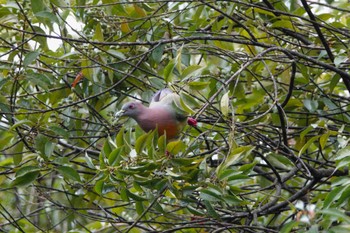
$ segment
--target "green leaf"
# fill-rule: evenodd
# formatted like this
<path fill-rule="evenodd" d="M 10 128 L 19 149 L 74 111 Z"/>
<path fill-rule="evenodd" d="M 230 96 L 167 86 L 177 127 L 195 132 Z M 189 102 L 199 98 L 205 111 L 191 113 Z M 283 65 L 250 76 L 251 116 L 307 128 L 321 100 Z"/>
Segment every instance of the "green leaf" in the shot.
<path fill-rule="evenodd" d="M 202 75 L 201 74 L 205 67 L 200 65 L 192 65 L 187 67 L 182 71 L 181 78 L 183 79 L 188 79 L 192 77 L 196 77 L 200 75 Z M 191 87 L 191 83 L 197 83 L 195 82 L 190 82 L 189 84 Z M 204 82 L 202 83 L 207 83 L 206 87 L 210 82 Z M 199 81 L 198 83 L 200 83 Z"/>
<path fill-rule="evenodd" d="M 292 23 L 291 20 L 279 20 L 275 22 L 271 25 L 271 27 L 276 28 L 288 28 L 293 30 L 294 32 L 295 28 Z"/>
<path fill-rule="evenodd" d="M 31 82 L 35 85 L 37 85 L 46 91 L 48 91 L 51 84 L 51 80 L 45 75 L 40 73 L 29 73 L 27 76 L 27 80 Z"/>
<path fill-rule="evenodd" d="M 242 200 L 235 195 L 231 194 L 231 195 L 226 194 L 228 195 L 223 195 L 222 198 L 222 200 L 226 203 L 230 205 L 240 205 L 242 202 Z"/>
<path fill-rule="evenodd" d="M 225 179 L 226 180 L 243 179 L 247 179 L 250 177 L 241 173 L 243 172 L 233 170 L 231 169 L 224 169 L 226 170 L 222 171 L 218 177 L 221 180 Z"/>
<path fill-rule="evenodd" d="M 175 65 L 177 70 L 181 75 L 182 71 L 182 57 L 183 45 L 176 51 L 177 53 L 177 54 L 175 58 Z"/>
<path fill-rule="evenodd" d="M 102 30 L 100 23 L 97 23 L 95 30 L 95 33 L 93 37 L 93 40 L 103 42 L 104 40 L 104 38 Z"/>
<path fill-rule="evenodd" d="M 209 201 L 204 201 L 204 204 L 206 207 L 208 215 L 216 219 L 220 220 L 220 216 L 213 207 Z"/>
<path fill-rule="evenodd" d="M 343 189 L 340 196 L 337 200 L 336 202 L 336 206 L 342 206 L 342 202 L 343 203 L 349 199 L 350 195 L 350 187 L 348 184 L 344 190 Z"/>
<path fill-rule="evenodd" d="M 217 167 L 216 172 L 218 175 L 219 177 L 223 171 L 228 167 L 237 162 L 241 159 L 247 155 L 251 153 L 251 151 L 255 148 L 252 146 L 242 146 L 231 150 L 231 152 L 230 153 L 221 164 Z"/>
<path fill-rule="evenodd" d="M 89 168 L 94 169 L 96 169 L 95 165 L 94 165 L 92 160 L 87 153 L 86 151 L 85 153 L 85 160 Z"/>
<path fill-rule="evenodd" d="M 89 68 L 91 67 L 91 61 L 87 59 L 81 59 L 81 63 L 82 71 L 84 77 L 91 81 L 92 79 L 93 81 L 93 76 L 94 72 L 93 68 Z"/>
<path fill-rule="evenodd" d="M 126 193 L 128 197 L 136 201 L 147 201 L 148 199 L 135 194 L 128 190 L 126 190 Z"/>
<path fill-rule="evenodd" d="M 40 171 L 40 168 L 38 166 L 28 165 L 30 166 L 26 166 L 19 168 L 21 169 L 18 169 L 16 173 L 16 177 L 18 177 L 26 175 L 28 173 Z"/>
<path fill-rule="evenodd" d="M 80 182 L 81 182 L 81 180 L 78 172 L 74 169 L 70 167 L 66 166 L 60 166 L 56 168 L 56 169 L 64 178 L 75 181 Z"/>
<path fill-rule="evenodd" d="M 144 207 L 142 201 L 136 201 L 135 204 L 136 213 L 139 215 L 142 215 L 144 211 Z"/>
<path fill-rule="evenodd" d="M 21 120 L 12 125 L 9 129 L 9 131 L 11 131 L 18 127 L 22 125 L 28 125 L 32 126 L 33 124 L 34 123 L 30 120 L 24 119 L 22 120 Z"/>
<path fill-rule="evenodd" d="M 185 112 L 190 114 L 194 114 L 194 111 L 184 102 L 182 98 L 180 98 L 180 103 L 181 107 Z"/>
<path fill-rule="evenodd" d="M 336 170 L 340 169 L 344 167 L 347 167 L 350 163 L 350 157 L 347 157 L 343 159 L 338 162 L 337 163 L 336 169 L 338 169 Z"/>
<path fill-rule="evenodd" d="M 275 17 L 274 13 L 273 12 L 269 10 L 265 10 L 260 8 L 254 8 L 254 10 L 257 14 L 258 13 L 269 16 Z"/>
<path fill-rule="evenodd" d="M 107 52 L 113 55 L 113 56 L 122 60 L 126 59 L 126 56 L 121 52 L 117 50 L 111 49 L 110 48 Z"/>
<path fill-rule="evenodd" d="M 350 156 L 350 146 L 348 146 L 338 151 L 335 157 L 336 160 L 340 160 Z"/>
<path fill-rule="evenodd" d="M 318 101 L 316 100 L 304 99 L 303 101 L 304 105 L 309 111 L 313 113 L 314 112 L 317 110 L 318 106 Z"/>
<path fill-rule="evenodd" d="M 198 163 L 195 158 L 172 158 L 170 162 L 174 165 L 180 167 L 193 165 Z"/>
<path fill-rule="evenodd" d="M 319 210 L 318 213 L 328 216 L 332 218 L 335 218 L 335 221 L 343 221 L 347 223 L 348 224 L 350 224 L 350 217 L 348 216 L 342 211 L 338 209 L 322 209 L 324 210 Z"/>
<path fill-rule="evenodd" d="M 329 208 L 331 204 L 336 202 L 337 201 L 341 194 L 345 189 L 349 187 L 350 186 L 339 186 L 334 188 L 329 192 L 324 200 L 323 204 L 323 208 Z"/>
<path fill-rule="evenodd" d="M 11 183 L 11 187 L 15 187 L 26 186 L 30 184 L 34 181 L 35 181 L 38 176 L 39 176 L 40 172 L 38 171 L 34 171 L 32 172 L 28 172 L 23 175 L 16 177 Z"/>
<path fill-rule="evenodd" d="M 15 165 L 19 165 L 23 158 L 23 154 L 21 153 L 16 153 L 18 154 L 14 154 L 13 157 L 13 161 Z"/>
<path fill-rule="evenodd" d="M 192 81 L 194 82 L 189 82 L 188 84 L 191 89 L 194 90 L 201 90 L 207 87 L 209 87 L 207 86 L 211 83 L 210 82 L 196 81 Z"/>
<path fill-rule="evenodd" d="M 186 205 L 186 207 L 189 211 L 191 214 L 198 216 L 205 216 L 205 213 L 201 211 L 201 209 L 193 207 L 190 205 Z"/>
<path fill-rule="evenodd" d="M 168 83 L 172 81 L 172 74 L 175 67 L 175 64 L 173 60 L 171 61 L 170 61 L 166 67 L 164 69 L 164 80 L 167 84 Z"/>
<path fill-rule="evenodd" d="M 123 187 L 121 187 L 120 191 L 120 195 L 122 200 L 128 202 L 130 201 L 130 199 L 127 193 L 127 189 Z"/>
<path fill-rule="evenodd" d="M 115 149 L 109 154 L 108 158 L 108 162 L 110 166 L 118 166 L 120 161 L 121 161 L 122 157 L 120 156 L 122 149 L 122 147 L 120 147 Z"/>
<path fill-rule="evenodd" d="M 322 135 L 321 136 L 319 140 L 321 148 L 322 149 L 324 149 L 328 140 L 329 136 L 331 135 L 330 132 L 328 132 Z"/>
<path fill-rule="evenodd" d="M 299 158 L 308 148 L 309 150 L 310 145 L 317 140 L 318 140 L 319 137 L 320 139 L 320 135 L 317 135 L 308 140 L 300 150 L 298 154 Z"/>
<path fill-rule="evenodd" d="M 111 192 L 115 192 L 116 189 L 115 188 L 113 184 L 110 184 L 106 183 L 104 179 L 97 181 L 94 187 L 94 189 L 99 195 L 103 195 L 108 193 Z"/>
<path fill-rule="evenodd" d="M 247 164 L 245 164 L 239 167 L 239 171 L 243 171 L 241 172 L 246 175 L 250 173 L 258 162 L 256 160 L 255 162 Z"/>
<path fill-rule="evenodd" d="M 186 146 L 182 141 L 178 140 L 179 141 L 173 141 L 168 143 L 166 148 L 169 153 L 173 155 L 175 155 L 179 153 L 184 151 Z"/>
<path fill-rule="evenodd" d="M 52 153 L 53 154 L 55 146 L 56 146 L 56 144 L 49 141 L 48 140 L 45 144 L 45 156 L 50 157 L 51 157 Z"/>
<path fill-rule="evenodd" d="M 330 92 L 333 92 L 336 86 L 340 83 L 339 81 L 341 77 L 339 74 L 335 74 L 333 78 L 332 78 L 330 83 L 329 86 Z"/>
<path fill-rule="evenodd" d="M 105 181 L 103 180 L 98 180 L 95 184 L 94 189 L 96 192 L 97 193 L 100 195 L 102 195 L 103 189 L 103 188 Z"/>
<path fill-rule="evenodd" d="M 50 141 L 49 140 L 48 137 L 47 137 L 42 134 L 38 134 L 40 135 L 37 135 L 35 139 L 35 143 L 36 149 L 40 152 L 40 156 L 44 159 L 46 160 L 48 159 L 45 152 L 46 143 Z"/>
<path fill-rule="evenodd" d="M 42 11 L 37 13 L 34 15 L 40 18 L 47 19 L 51 22 L 53 22 L 59 24 L 59 20 L 58 20 L 57 16 L 52 13 L 48 11 Z"/>
<path fill-rule="evenodd" d="M 70 6 L 69 2 L 70 3 L 69 1 L 61 0 L 50 0 L 50 2 L 59 7 L 68 7 Z"/>
<path fill-rule="evenodd" d="M 164 155 L 166 151 L 167 144 L 166 140 L 166 136 L 165 135 L 161 135 L 158 139 L 157 143 L 158 145 L 159 153 L 163 154 Z"/>
<path fill-rule="evenodd" d="M 304 130 L 300 133 L 300 139 L 303 140 L 306 135 L 312 130 L 315 128 L 311 125 L 309 126 Z"/>
<path fill-rule="evenodd" d="M 299 221 L 290 221 L 290 222 L 283 224 L 281 230 L 280 228 L 279 233 L 287 233 L 291 232 L 291 231 L 293 228 L 298 226 L 299 225 Z"/>
<path fill-rule="evenodd" d="M 162 58 L 164 52 L 165 44 L 162 44 L 158 46 L 152 51 L 151 56 L 154 61 L 158 64 L 159 64 Z"/>
<path fill-rule="evenodd" d="M 43 0 L 31 0 L 31 4 L 32 10 L 35 14 L 39 12 L 44 11 L 46 9 L 46 5 L 45 5 Z"/>
<path fill-rule="evenodd" d="M 289 159 L 284 156 L 280 154 L 277 154 L 271 153 L 267 155 L 267 158 L 273 166 L 285 169 L 289 169 L 295 166 Z"/>
<path fill-rule="evenodd" d="M 135 145 L 135 149 L 137 154 L 141 154 L 142 152 L 142 151 L 146 145 L 145 144 L 146 141 L 149 135 L 147 132 L 146 134 L 144 134 L 137 138 Z"/>
<path fill-rule="evenodd" d="M 123 146 L 125 142 L 124 141 L 124 132 L 125 130 L 123 126 L 122 129 L 121 127 L 116 137 L 116 145 L 119 147 Z"/>
<path fill-rule="evenodd" d="M 200 198 L 206 201 L 215 202 L 220 201 L 221 199 L 222 193 L 217 191 L 218 190 L 210 189 L 202 189 L 200 192 Z"/>
<path fill-rule="evenodd" d="M 60 126 L 56 125 L 53 125 L 49 126 L 49 129 L 57 135 L 62 136 L 62 137 L 67 139 L 70 135 L 70 133 L 66 130 Z"/>
<path fill-rule="evenodd" d="M 26 67 L 32 63 L 34 61 L 35 61 L 40 54 L 40 52 L 34 51 L 33 52 L 29 52 L 25 57 L 23 61 L 23 66 Z"/>

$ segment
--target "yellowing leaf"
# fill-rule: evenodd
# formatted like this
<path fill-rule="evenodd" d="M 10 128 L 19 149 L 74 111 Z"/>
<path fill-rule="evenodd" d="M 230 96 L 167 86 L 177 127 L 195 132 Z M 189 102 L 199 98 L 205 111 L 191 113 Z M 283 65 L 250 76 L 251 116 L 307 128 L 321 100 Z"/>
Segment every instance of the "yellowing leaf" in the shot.
<path fill-rule="evenodd" d="M 136 4 L 132 5 L 134 6 L 135 11 L 139 17 L 143 17 L 147 16 L 147 14 L 145 10 L 140 7 Z"/>
<path fill-rule="evenodd" d="M 83 68 L 81 72 L 82 72 L 83 76 L 90 80 L 92 80 L 93 74 L 93 69 L 91 68 L 85 68 L 83 67 L 87 67 L 91 66 L 91 61 L 87 60 L 88 59 L 83 59 L 81 65 Z"/>
<path fill-rule="evenodd" d="M 290 20 L 280 20 L 278 21 L 277 21 L 274 23 L 272 25 L 273 28 L 285 28 L 294 29 L 294 28 Z"/>
<path fill-rule="evenodd" d="M 121 31 L 124 33 L 129 33 L 131 30 L 128 23 L 127 22 L 123 22 L 122 24 L 121 22 Z"/>
<path fill-rule="evenodd" d="M 98 41 L 103 42 L 104 40 L 104 38 L 102 30 L 100 23 L 99 22 L 96 26 L 95 31 L 95 35 L 94 33 L 93 39 Z"/>

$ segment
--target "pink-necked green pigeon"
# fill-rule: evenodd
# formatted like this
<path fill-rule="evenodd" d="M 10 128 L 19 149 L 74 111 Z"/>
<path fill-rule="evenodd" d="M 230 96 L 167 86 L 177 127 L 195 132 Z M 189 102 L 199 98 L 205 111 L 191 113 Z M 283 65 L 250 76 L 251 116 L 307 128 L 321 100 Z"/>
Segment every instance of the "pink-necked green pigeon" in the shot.
<path fill-rule="evenodd" d="M 188 125 L 196 126 L 197 122 L 194 118 L 189 118 L 185 115 L 177 110 L 175 106 L 179 106 L 180 96 L 173 92 L 168 88 L 157 91 L 153 96 L 149 107 L 145 106 L 139 102 L 129 102 L 123 105 L 121 111 L 117 114 L 123 116 L 127 116 L 133 118 L 138 124 L 145 132 L 156 129 L 158 126 L 158 134 L 163 135 L 166 131 L 166 136 L 168 140 L 176 138 L 180 133 L 185 125 L 187 119 Z"/>

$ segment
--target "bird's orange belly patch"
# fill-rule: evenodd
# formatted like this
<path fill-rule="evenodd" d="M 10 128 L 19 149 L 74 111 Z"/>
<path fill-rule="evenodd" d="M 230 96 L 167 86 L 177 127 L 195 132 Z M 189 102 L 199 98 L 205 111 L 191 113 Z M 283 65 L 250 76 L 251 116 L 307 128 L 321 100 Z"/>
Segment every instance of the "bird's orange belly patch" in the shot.
<path fill-rule="evenodd" d="M 171 139 L 177 136 L 178 133 L 178 129 L 176 125 L 158 125 L 158 134 L 159 136 L 164 134 L 165 131 L 166 133 L 166 135 L 167 139 Z"/>

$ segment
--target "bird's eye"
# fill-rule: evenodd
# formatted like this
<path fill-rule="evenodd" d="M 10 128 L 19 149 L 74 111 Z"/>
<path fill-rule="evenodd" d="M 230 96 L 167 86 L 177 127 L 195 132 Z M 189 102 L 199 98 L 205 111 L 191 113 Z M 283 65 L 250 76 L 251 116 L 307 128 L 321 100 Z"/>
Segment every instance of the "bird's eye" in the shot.
<path fill-rule="evenodd" d="M 130 104 L 128 108 L 130 109 L 134 109 L 135 105 L 133 104 L 131 104 L 131 106 Z"/>

